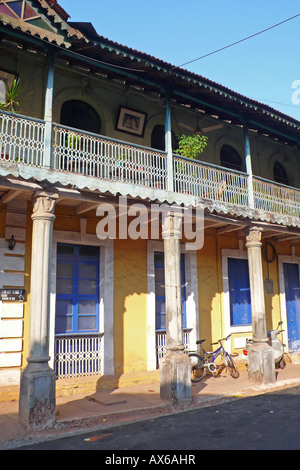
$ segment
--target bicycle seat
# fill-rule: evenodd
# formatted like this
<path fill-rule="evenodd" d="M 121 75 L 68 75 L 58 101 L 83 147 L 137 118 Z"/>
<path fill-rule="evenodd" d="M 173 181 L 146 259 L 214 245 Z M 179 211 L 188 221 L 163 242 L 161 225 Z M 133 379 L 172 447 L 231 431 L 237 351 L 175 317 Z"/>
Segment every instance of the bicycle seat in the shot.
<path fill-rule="evenodd" d="M 201 344 L 207 340 L 203 339 L 202 340 L 198 340 L 197 339 L 196 344 Z"/>

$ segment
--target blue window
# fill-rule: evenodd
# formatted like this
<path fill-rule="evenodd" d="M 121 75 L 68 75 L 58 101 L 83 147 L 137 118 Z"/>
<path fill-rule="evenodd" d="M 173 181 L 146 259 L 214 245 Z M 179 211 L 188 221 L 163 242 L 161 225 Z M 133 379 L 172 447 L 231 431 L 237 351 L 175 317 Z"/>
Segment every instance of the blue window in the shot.
<path fill-rule="evenodd" d="M 286 304 L 287 322 L 288 328 L 288 341 L 289 351 L 295 351 L 300 349 L 300 291 L 299 268 L 299 264 L 289 263 L 283 263 L 284 273 L 285 290 Z"/>
<path fill-rule="evenodd" d="M 250 325 L 252 321 L 251 316 L 250 284 L 249 280 L 248 259 L 228 258 L 228 275 L 229 283 L 230 305 L 230 314 L 231 326 Z"/>
<path fill-rule="evenodd" d="M 166 319 L 165 296 L 165 286 L 164 263 L 164 253 L 158 252 L 154 252 L 155 274 L 155 293 L 156 315 L 156 330 L 166 330 Z M 184 254 L 181 254 L 181 274 L 182 296 L 182 304 L 183 324 L 183 328 L 186 328 L 186 298 L 185 275 L 185 263 Z"/>
<path fill-rule="evenodd" d="M 91 333 L 99 331 L 99 248 L 90 246 L 59 244 L 57 246 L 57 267 L 56 290 L 56 313 L 55 330 L 56 334 Z"/>

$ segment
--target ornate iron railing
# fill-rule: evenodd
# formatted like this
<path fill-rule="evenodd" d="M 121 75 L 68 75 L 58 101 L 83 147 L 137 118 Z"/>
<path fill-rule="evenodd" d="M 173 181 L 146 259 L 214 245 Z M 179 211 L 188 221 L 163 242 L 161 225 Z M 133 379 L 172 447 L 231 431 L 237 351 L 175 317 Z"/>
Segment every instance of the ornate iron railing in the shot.
<path fill-rule="evenodd" d="M 166 189 L 167 162 L 165 153 L 156 151 L 145 147 L 137 146 L 87 132 L 82 132 L 54 124 L 53 163 L 54 169 L 73 172 L 108 180 L 117 181 L 154 188 Z"/>
<path fill-rule="evenodd" d="M 104 334 L 96 334 L 94 335 L 64 335 L 56 336 L 55 341 L 55 350 L 54 365 L 57 378 L 66 378 L 102 374 L 102 342 Z"/>
<path fill-rule="evenodd" d="M 27 165 L 42 166 L 44 153 L 44 141 L 45 123 L 41 120 L 25 117 L 20 115 L 1 112 L 0 115 L 0 160 L 11 162 L 19 162 Z"/>
<path fill-rule="evenodd" d="M 224 202 L 236 205 L 248 206 L 248 178 L 246 174 L 240 172 L 219 167 L 194 160 L 190 160 L 174 154 L 173 159 L 174 189 L 177 192 L 182 192 L 210 200 Z"/>
<path fill-rule="evenodd" d="M 164 331 L 156 331 L 156 364 L 158 369 L 161 360 L 164 355 L 165 355 L 166 351 L 166 332 Z M 184 329 L 183 332 L 183 343 L 185 347 L 185 351 L 188 351 L 190 348 L 190 335 L 191 329 Z"/>
<path fill-rule="evenodd" d="M 75 173 L 113 181 L 119 181 L 125 183 L 166 190 L 167 172 L 167 157 L 165 152 L 156 151 L 152 149 L 81 131 L 56 124 L 52 125 L 52 160 L 49 166 L 55 170 Z M 178 155 L 173 155 L 173 181 L 174 191 L 188 194 L 213 201 L 248 207 L 249 203 L 249 180 L 247 174 L 203 162 L 187 159 Z M 0 161 L 39 167 L 47 166 L 45 160 L 45 146 L 49 140 L 45 136 L 46 130 L 45 121 L 2 111 L 0 115 Z M 273 213 L 290 216 L 299 217 L 300 211 L 300 190 L 262 179 L 258 177 L 253 177 L 253 192 L 254 208 Z"/>
<path fill-rule="evenodd" d="M 298 189 L 286 186 L 257 177 L 253 177 L 253 186 L 254 204 L 256 209 L 260 209 L 268 212 L 297 217 L 300 217 L 300 190 Z"/>

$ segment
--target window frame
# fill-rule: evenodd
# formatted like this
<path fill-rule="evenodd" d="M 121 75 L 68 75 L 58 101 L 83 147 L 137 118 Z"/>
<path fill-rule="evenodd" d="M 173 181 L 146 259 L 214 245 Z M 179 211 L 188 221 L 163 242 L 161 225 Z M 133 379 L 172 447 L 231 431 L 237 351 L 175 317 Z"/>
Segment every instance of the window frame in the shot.
<path fill-rule="evenodd" d="M 99 247 L 94 247 L 98 254 L 92 257 L 82 256 L 79 255 L 79 249 L 86 245 L 80 245 L 64 243 L 58 243 L 58 247 L 62 245 L 72 246 L 74 249 L 74 255 L 68 255 L 66 254 L 62 255 L 57 252 L 57 266 L 61 263 L 70 262 L 73 266 L 72 285 L 73 287 L 72 294 L 64 294 L 56 292 L 56 305 L 59 300 L 72 300 L 72 313 L 61 315 L 56 313 L 55 320 L 59 317 L 68 317 L 72 319 L 72 328 L 64 331 L 57 331 L 55 327 L 55 336 L 66 335 L 82 335 L 95 333 L 99 333 L 100 317 L 100 311 L 99 307 L 100 301 L 100 264 L 99 260 L 100 258 Z M 79 267 L 81 263 L 96 266 L 96 294 L 79 294 Z M 96 300 L 96 310 L 95 314 L 79 314 L 79 300 Z M 91 316 L 96 317 L 96 321 L 95 328 L 91 329 L 79 329 L 79 320 L 85 316 Z M 58 276 L 56 274 L 56 279 L 71 279 L 70 277 Z"/>
<path fill-rule="evenodd" d="M 233 258 L 248 259 L 247 251 L 243 250 L 243 242 L 241 239 L 239 242 L 239 249 L 222 249 L 222 270 L 223 292 L 223 307 L 224 329 L 224 336 L 231 334 L 241 334 L 241 336 L 234 338 L 234 348 L 241 348 L 245 346 L 245 337 L 252 336 L 252 332 L 253 330 L 252 325 L 231 326 L 230 317 L 230 298 L 228 272 L 228 258 Z M 231 350 L 231 344 L 228 345 L 229 353 Z"/>

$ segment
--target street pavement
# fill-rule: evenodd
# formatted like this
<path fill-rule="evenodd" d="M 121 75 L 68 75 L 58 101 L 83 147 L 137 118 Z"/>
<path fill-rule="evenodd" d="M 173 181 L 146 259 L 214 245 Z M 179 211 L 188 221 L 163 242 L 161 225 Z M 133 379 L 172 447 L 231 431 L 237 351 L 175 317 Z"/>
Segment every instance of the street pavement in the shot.
<path fill-rule="evenodd" d="M 193 402 L 187 406 L 170 403 L 160 398 L 159 382 L 107 390 L 100 390 L 91 394 L 78 394 L 56 398 L 56 421 L 53 428 L 40 431 L 28 431 L 18 423 L 18 402 L 14 401 L 0 403 L 0 450 L 21 448 L 39 443 L 43 445 L 58 445 L 53 442 L 61 437 L 63 445 L 69 445 L 64 438 L 78 438 L 77 447 L 86 449 L 94 442 L 93 446 L 102 445 L 107 449 L 112 448 L 132 449 L 132 438 L 128 442 L 115 440 L 117 436 L 116 429 L 125 425 L 121 435 L 123 440 L 130 426 L 141 426 L 134 432 L 142 439 L 144 427 L 149 428 L 150 435 L 135 444 L 137 449 L 148 449 L 155 445 L 159 450 L 165 447 L 164 435 L 157 437 L 155 424 L 159 423 L 162 430 L 174 429 L 172 443 L 179 448 L 192 448 L 199 445 L 192 438 L 197 435 L 198 429 L 202 430 L 203 412 L 208 419 L 204 434 L 211 436 L 210 447 L 218 436 L 232 436 L 233 432 L 239 435 L 244 431 L 246 439 L 249 428 L 254 436 L 259 432 L 260 422 L 256 425 L 255 411 L 258 407 L 253 406 L 250 414 L 246 408 L 252 397 L 264 399 L 272 391 L 276 400 L 276 406 L 269 405 L 269 412 L 265 411 L 263 416 L 277 420 L 277 429 L 284 430 L 289 427 L 289 415 L 293 416 L 291 423 L 299 426 L 298 435 L 300 428 L 300 420 L 294 412 L 298 408 L 300 379 L 300 364 L 287 363 L 286 369 L 276 369 L 277 379 L 274 384 L 260 385 L 249 381 L 246 369 L 241 366 L 239 379 L 232 379 L 228 372 L 223 371 L 220 377 L 206 377 L 198 384 L 192 386 Z M 216 421 L 225 416 L 217 407 L 222 405 L 222 410 L 227 410 L 227 417 L 224 421 L 224 427 Z M 97 437 L 91 441 L 86 441 L 81 437 L 88 432 Z M 286 405 L 290 404 L 291 408 L 279 407 L 279 400 Z M 174 423 L 178 416 L 183 416 L 180 425 Z M 190 425 L 195 421 L 195 427 L 192 433 Z M 169 420 L 167 425 L 163 424 L 164 419 Z M 225 421 L 228 419 L 241 421 Z M 268 406 L 264 401 L 266 411 Z M 283 423 L 278 423 L 281 418 Z M 153 435 L 151 430 L 153 425 Z"/>
<path fill-rule="evenodd" d="M 101 430 L 44 442 L 26 447 L 20 447 L 19 450 L 101 450 L 100 461 L 131 456 L 139 457 L 140 460 L 152 458 L 153 463 L 161 455 L 171 458 L 175 455 L 184 455 L 195 456 L 196 463 L 200 463 L 199 454 L 195 451 L 204 450 L 300 450 L 300 409 L 299 405 L 300 395 L 300 385 L 291 388 L 227 402 L 223 402 L 213 405 L 133 423 L 114 427 L 108 430 Z M 139 451 L 152 451 L 146 455 Z"/>

